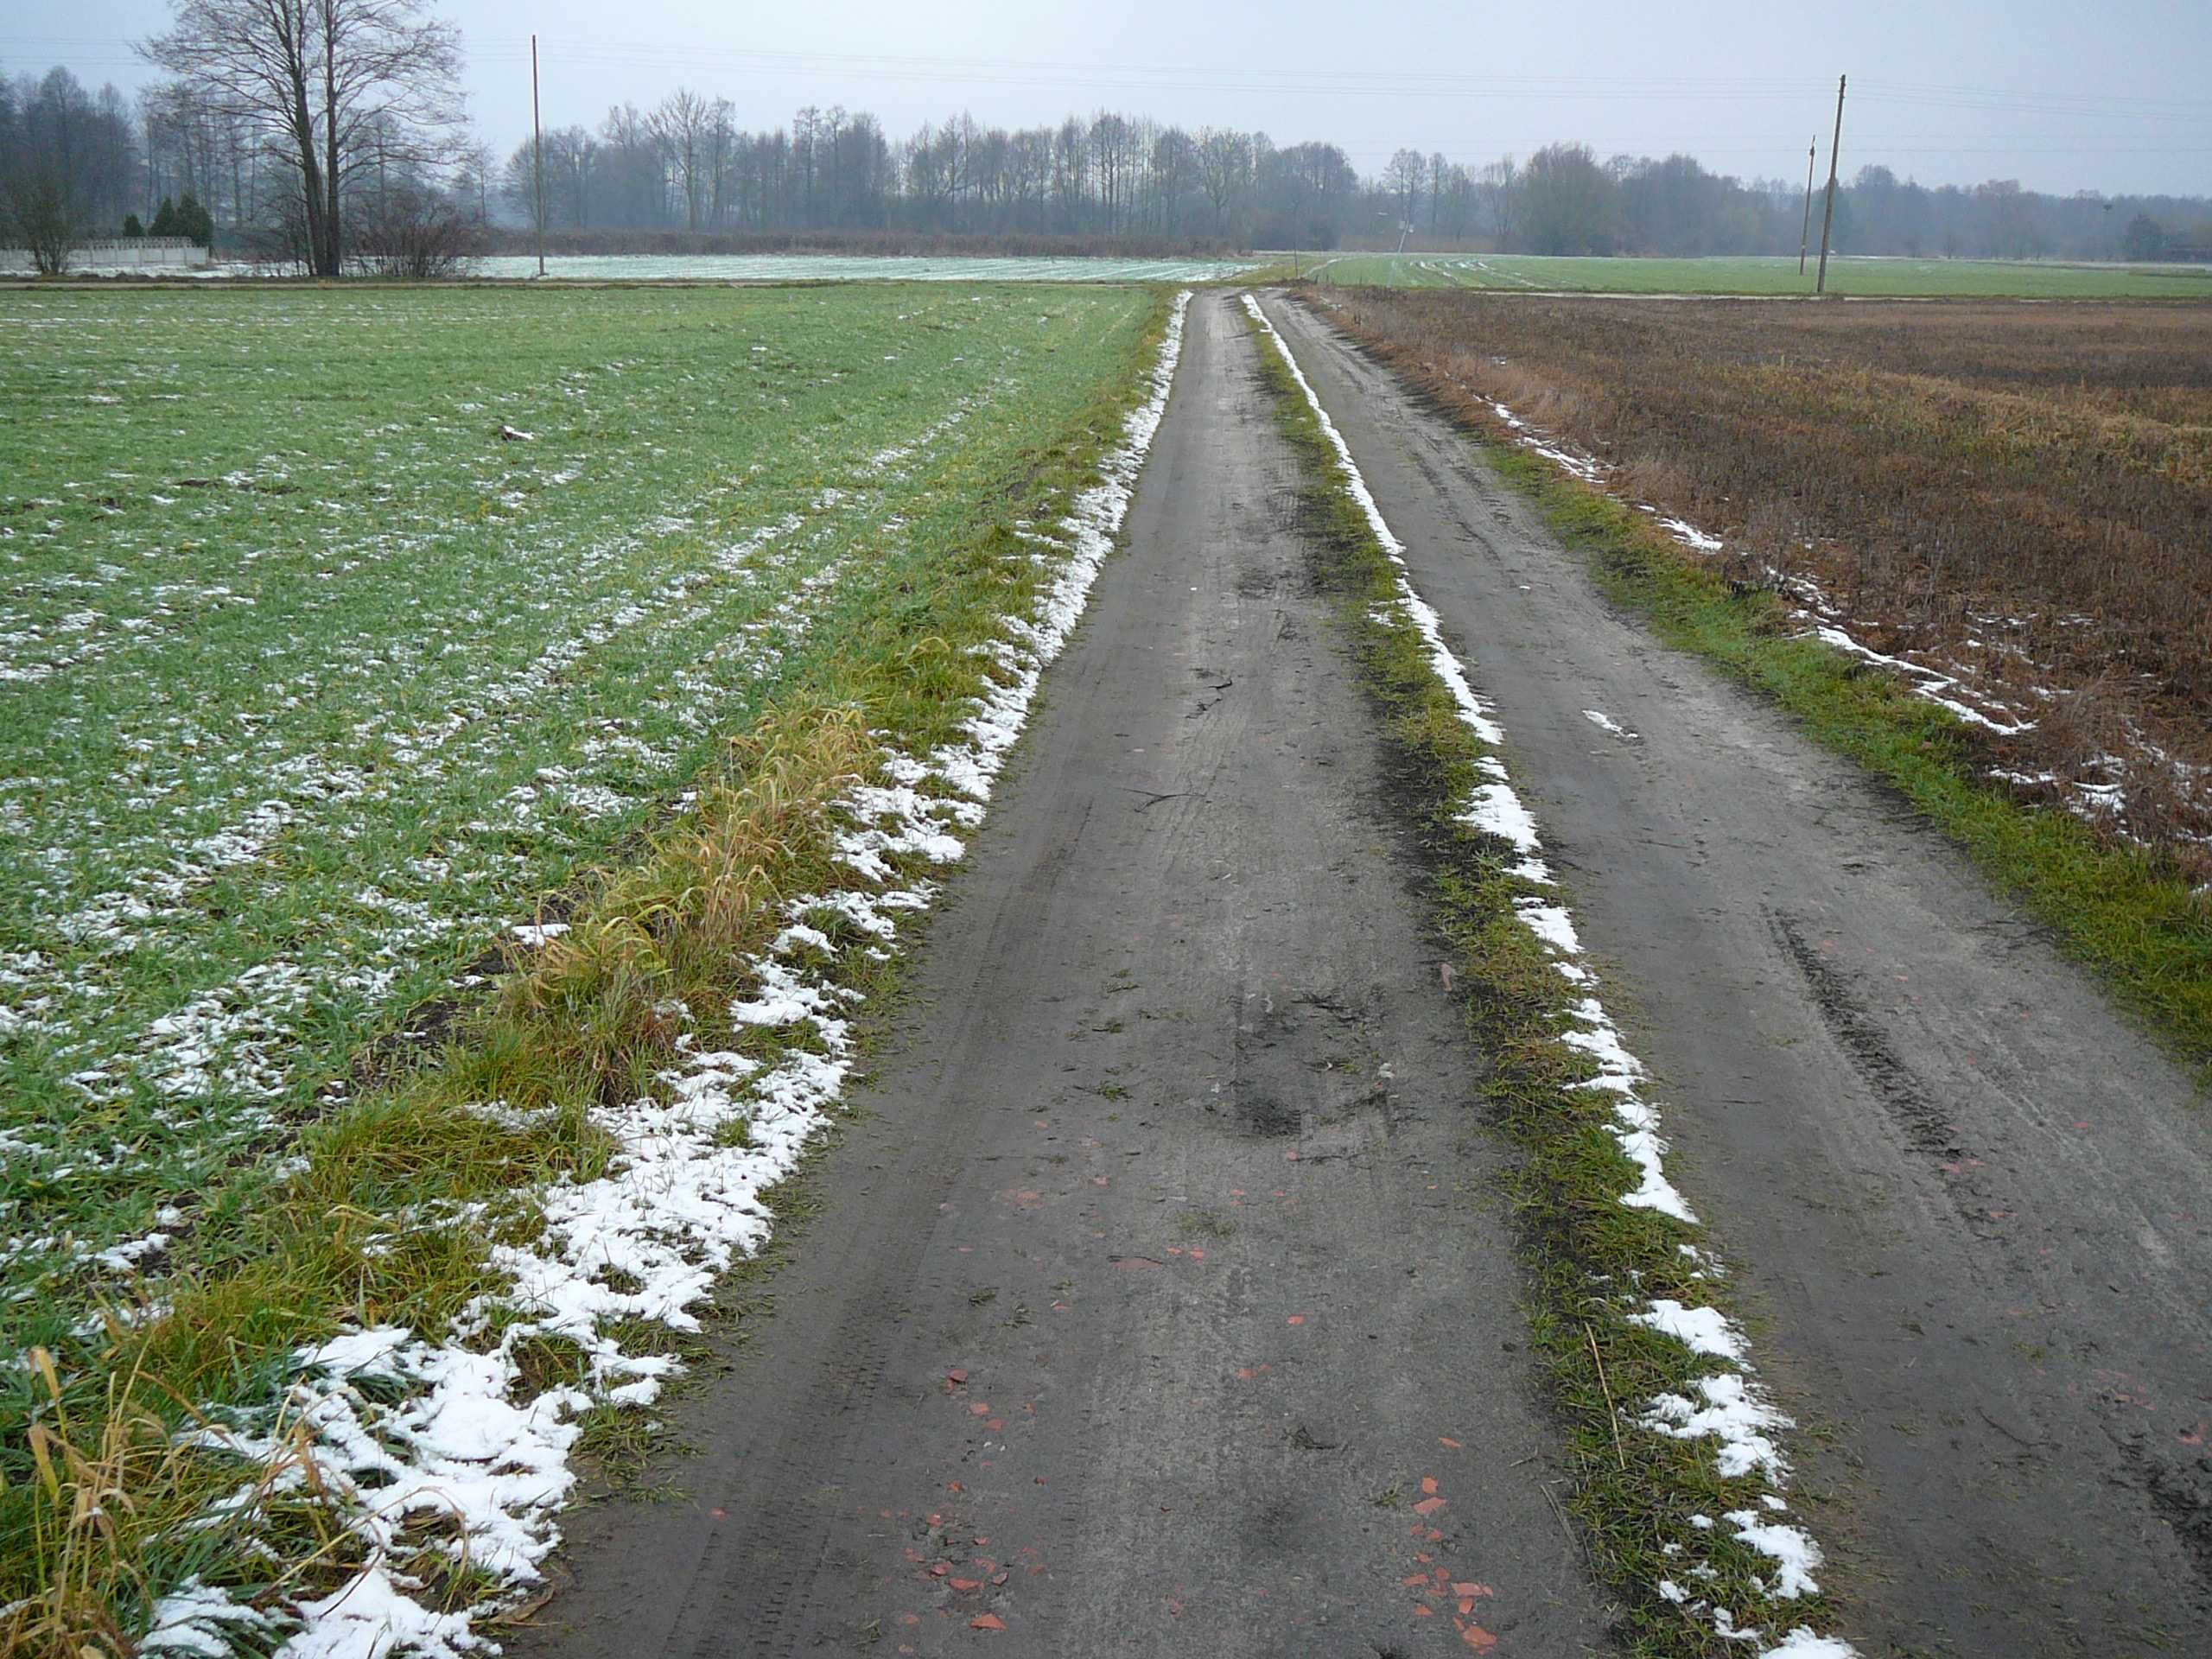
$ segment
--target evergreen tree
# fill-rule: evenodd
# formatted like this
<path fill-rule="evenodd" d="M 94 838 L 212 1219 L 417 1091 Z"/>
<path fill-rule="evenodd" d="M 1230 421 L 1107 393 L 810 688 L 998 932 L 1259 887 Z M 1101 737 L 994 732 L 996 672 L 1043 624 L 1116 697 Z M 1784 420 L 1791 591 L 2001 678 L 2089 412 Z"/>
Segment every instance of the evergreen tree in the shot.
<path fill-rule="evenodd" d="M 212 214 L 191 192 L 186 192 L 178 202 L 175 215 L 176 228 L 174 233 L 185 238 L 197 245 L 212 246 L 214 228 Z"/>
<path fill-rule="evenodd" d="M 125 238 L 135 239 L 143 238 L 147 233 L 138 216 L 134 213 L 126 215 L 122 228 L 122 234 Z"/>
<path fill-rule="evenodd" d="M 2164 227 L 2146 213 L 2137 213 L 2128 225 L 2123 237 L 2123 248 L 2127 258 L 2139 262 L 2160 260 L 2166 252 L 2167 238 Z"/>
<path fill-rule="evenodd" d="M 178 213 L 175 202 L 166 195 L 161 200 L 150 228 L 150 234 L 158 237 L 175 236 L 181 234 L 177 223 Z"/>

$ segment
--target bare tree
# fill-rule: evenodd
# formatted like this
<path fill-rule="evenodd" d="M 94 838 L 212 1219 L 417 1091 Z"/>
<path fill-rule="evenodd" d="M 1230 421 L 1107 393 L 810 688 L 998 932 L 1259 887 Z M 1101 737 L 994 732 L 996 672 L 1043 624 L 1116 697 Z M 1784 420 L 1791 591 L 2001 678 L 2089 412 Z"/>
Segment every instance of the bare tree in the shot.
<path fill-rule="evenodd" d="M 1230 130 L 1206 130 L 1201 132 L 1198 146 L 1198 166 L 1202 188 L 1214 210 L 1216 230 L 1227 227 L 1230 205 L 1249 188 L 1253 169 L 1253 143 L 1246 135 Z"/>
<path fill-rule="evenodd" d="M 1419 153 L 1408 149 L 1401 149 L 1393 154 L 1384 171 L 1382 184 L 1390 199 L 1402 232 L 1409 231 L 1414 220 L 1414 207 L 1421 194 L 1427 175 L 1427 163 Z"/>
<path fill-rule="evenodd" d="M 1521 229 L 1529 251 L 1541 254 L 1564 255 L 1607 254 L 1612 251 L 1618 188 L 1613 175 L 1599 164 L 1587 145 L 1563 143 L 1548 145 L 1535 153 L 1522 169 L 1518 194 Z"/>
<path fill-rule="evenodd" d="M 1480 211 L 1487 219 L 1498 251 L 1513 251 L 1518 227 L 1521 179 L 1520 168 L 1510 155 L 1482 168 L 1474 186 L 1474 196 Z"/>
<path fill-rule="evenodd" d="M 290 175 L 304 228 L 309 266 L 319 276 L 337 276 L 346 251 L 343 218 L 348 181 L 359 170 L 403 162 L 417 168 L 441 162 L 459 127 L 461 108 L 459 31 L 429 14 L 422 0 L 176 0 L 173 29 L 137 48 L 150 62 L 197 86 L 249 120 Z"/>
<path fill-rule="evenodd" d="M 1180 227 L 1183 199 L 1192 185 L 1196 170 L 1195 145 L 1181 127 L 1171 126 L 1159 133 L 1153 144 L 1150 156 L 1151 175 L 1159 209 L 1159 229 L 1163 234 L 1174 235 Z"/>
<path fill-rule="evenodd" d="M 1132 181 L 1128 163 L 1132 123 L 1116 112 L 1101 111 L 1093 119 L 1089 137 L 1096 163 L 1096 175 L 1107 232 L 1113 234 L 1122 228 L 1122 211 Z"/>
<path fill-rule="evenodd" d="M 361 214 L 349 263 L 364 275 L 404 280 L 439 280 L 464 273 L 475 243 L 475 232 L 462 205 L 444 194 L 407 181 L 378 194 Z"/>
<path fill-rule="evenodd" d="M 10 179 L 6 194 L 7 215 L 31 254 L 35 268 L 41 275 L 63 275 L 79 239 L 79 222 L 63 179 L 49 170 Z"/>
<path fill-rule="evenodd" d="M 455 158 L 452 188 L 454 202 L 477 226 L 489 222 L 489 204 L 498 162 L 490 144 L 477 139 L 462 149 Z"/>
<path fill-rule="evenodd" d="M 1070 115 L 1054 135 L 1053 170 L 1053 190 L 1062 229 L 1079 229 L 1078 216 L 1087 189 L 1089 175 L 1089 156 L 1087 131 L 1079 118 Z"/>
<path fill-rule="evenodd" d="M 718 131 L 727 130 L 729 107 L 725 100 L 712 100 L 681 86 L 646 118 L 648 129 L 663 150 L 666 163 L 684 202 L 686 229 L 697 232 L 712 193 L 712 177 L 717 162 L 715 149 Z"/>

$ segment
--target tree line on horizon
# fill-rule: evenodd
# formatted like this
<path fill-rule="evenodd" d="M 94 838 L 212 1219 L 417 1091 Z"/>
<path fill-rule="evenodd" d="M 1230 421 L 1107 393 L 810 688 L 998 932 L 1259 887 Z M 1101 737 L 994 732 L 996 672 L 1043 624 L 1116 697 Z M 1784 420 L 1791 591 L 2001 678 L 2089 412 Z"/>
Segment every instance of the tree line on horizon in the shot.
<path fill-rule="evenodd" d="M 1109 111 L 1027 130 L 985 127 L 963 112 L 893 141 L 872 115 L 808 105 L 787 125 L 747 131 L 728 103 L 680 90 L 651 111 L 617 105 L 597 128 L 563 125 L 543 136 L 543 218 L 549 232 L 822 232 L 902 230 L 991 235 L 1143 236 L 1215 239 L 1246 247 L 1323 249 L 1395 240 L 1402 231 L 1427 245 L 1545 254 L 1719 255 L 1795 252 L 1805 222 L 1802 183 L 1718 175 L 1690 156 L 1598 157 L 1588 146 L 1567 141 L 1476 166 L 1401 149 L 1377 175 L 1362 176 L 1339 146 L 1319 140 L 1278 147 L 1265 132 L 1183 128 Z M 1846 252 L 1930 257 L 2164 258 L 2173 245 L 2212 245 L 2212 200 L 2161 196 L 2049 195 L 2007 181 L 1929 188 L 1872 163 L 1838 190 L 1834 242 Z M 527 139 L 509 152 L 493 192 L 506 223 L 537 224 L 539 150 Z"/>
<path fill-rule="evenodd" d="M 181 73 L 129 99 L 111 85 L 90 92 L 67 67 L 0 81 L 0 243 L 59 213 L 77 235 L 111 235 L 164 198 L 194 197 L 224 245 L 333 274 L 364 245 L 435 219 L 446 232 L 488 226 L 613 238 L 638 233 L 919 235 L 1169 241 L 1263 248 L 1412 245 L 1547 254 L 1730 255 L 1796 252 L 1805 221 L 1802 181 L 1717 175 L 1691 156 L 1603 157 L 1572 141 L 1478 164 L 1402 149 L 1372 177 L 1325 140 L 1278 145 L 1265 132 L 1180 126 L 1109 111 L 1026 129 L 986 126 L 964 111 L 894 138 L 871 113 L 809 105 L 787 124 L 745 129 L 731 101 L 679 88 L 650 110 L 617 105 L 597 125 L 559 124 L 499 156 L 465 126 L 456 92 L 458 36 L 415 5 L 417 84 L 399 90 L 369 78 L 300 122 L 251 96 L 206 40 L 179 44 L 188 22 L 213 28 L 238 0 L 184 0 L 178 30 L 147 53 Z M 2006 181 L 1931 188 L 1875 163 L 1859 167 L 1838 193 L 1834 243 L 1840 252 L 1905 256 L 2148 259 L 2212 257 L 2212 201 L 2203 197 L 2052 195 Z"/>

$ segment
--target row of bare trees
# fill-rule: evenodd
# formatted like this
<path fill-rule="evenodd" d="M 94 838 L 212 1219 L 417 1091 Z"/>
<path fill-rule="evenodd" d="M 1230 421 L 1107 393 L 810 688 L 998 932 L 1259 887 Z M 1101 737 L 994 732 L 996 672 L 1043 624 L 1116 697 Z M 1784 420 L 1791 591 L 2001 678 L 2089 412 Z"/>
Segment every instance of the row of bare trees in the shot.
<path fill-rule="evenodd" d="M 553 231 L 912 231 L 988 235 L 1065 235 L 1335 242 L 1368 207 L 1356 169 L 1336 146 L 1312 143 L 1279 149 L 1262 133 L 1185 129 L 1112 111 L 1016 130 L 983 125 L 964 111 L 894 142 L 872 114 L 808 105 L 789 125 L 747 130 L 729 100 L 680 90 L 648 111 L 617 105 L 594 130 L 576 124 L 551 129 L 543 137 L 543 221 Z M 499 192 L 508 210 L 528 222 L 540 211 L 536 155 L 527 139 L 507 156 Z"/>
<path fill-rule="evenodd" d="M 1401 149 L 1373 179 L 1363 179 L 1341 149 L 1322 142 L 1277 147 L 1265 133 L 1178 126 L 1109 111 L 1048 126 L 1010 130 L 981 124 L 965 111 L 893 140 L 871 115 L 809 105 L 790 124 L 747 130 L 730 101 L 681 89 L 650 111 L 618 105 L 595 130 L 572 124 L 545 134 L 543 222 L 554 232 L 748 232 L 900 231 L 1013 236 L 1209 238 L 1248 246 L 1319 247 L 1389 242 L 1402 234 L 1425 244 L 1553 254 L 1794 253 L 1803 224 L 1802 179 L 1739 179 L 1713 173 L 1688 156 L 1599 157 L 1588 146 L 1566 142 L 1476 166 Z M 2126 229 L 2142 214 L 2166 225 L 2191 225 L 2212 216 L 2203 199 L 2038 194 L 2005 180 L 1970 187 L 1923 188 L 1874 164 L 1839 192 L 1835 245 L 1853 251 L 1888 254 L 2113 257 L 2130 253 Z M 531 144 L 525 140 L 501 168 L 497 194 L 509 215 L 528 224 L 539 211 Z"/>
<path fill-rule="evenodd" d="M 1802 219 L 1798 182 L 1722 177 L 1688 156 L 1599 158 L 1573 143 L 1476 166 L 1402 149 L 1370 180 L 1332 143 L 1275 144 L 1265 132 L 1185 127 L 1111 111 L 1027 129 L 988 126 L 964 111 L 894 140 L 871 114 L 808 105 L 790 124 L 747 128 L 730 99 L 681 88 L 649 110 L 618 105 L 594 128 L 560 124 L 500 159 L 469 137 L 458 86 L 463 63 L 459 32 L 424 0 L 174 0 L 171 27 L 137 49 L 170 77 L 130 103 L 110 86 L 91 94 L 66 70 L 0 84 L 0 206 L 16 232 L 114 232 L 123 217 L 175 194 L 206 203 L 226 233 L 327 276 L 364 263 L 382 270 L 450 263 L 468 226 L 498 219 L 571 232 L 904 232 L 1216 240 L 1250 246 L 1327 247 L 1407 238 L 1547 253 L 1725 253 L 1794 251 Z M 1862 252 L 2108 256 L 2124 252 L 2124 231 L 2212 218 L 2202 200 L 2042 196 L 2006 181 L 1932 191 L 1871 166 L 1839 198 L 1836 245 Z"/>
<path fill-rule="evenodd" d="M 122 216 L 137 205 L 132 108 L 111 86 L 91 94 L 67 69 L 56 67 L 41 77 L 0 78 L 0 241 L 16 240 L 31 248 L 41 268 L 57 267 L 85 223 L 99 214 L 119 228 Z"/>
<path fill-rule="evenodd" d="M 1795 251 L 1805 224 L 1802 180 L 1740 180 L 1711 172 L 1690 156 L 1599 157 L 1586 145 L 1558 143 L 1518 162 L 1510 157 L 1471 172 L 1437 156 L 1400 150 L 1377 181 L 1399 220 L 1441 240 L 1475 238 L 1501 250 L 1565 255 L 1620 253 L 1687 257 Z M 2049 194 L 2026 190 L 2016 181 L 1992 180 L 1972 187 L 1925 187 L 1870 163 L 1838 192 L 1834 235 L 1836 245 L 1853 252 L 1916 257 L 2146 258 L 2176 239 L 2192 239 L 2212 205 L 2202 198 Z"/>

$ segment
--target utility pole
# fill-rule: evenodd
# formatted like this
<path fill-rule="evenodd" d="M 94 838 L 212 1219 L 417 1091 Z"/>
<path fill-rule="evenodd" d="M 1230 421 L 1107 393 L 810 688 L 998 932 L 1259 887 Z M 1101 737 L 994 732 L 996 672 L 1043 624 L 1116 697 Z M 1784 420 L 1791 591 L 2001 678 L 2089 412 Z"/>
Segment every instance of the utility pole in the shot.
<path fill-rule="evenodd" d="M 1801 245 L 1799 274 L 1802 277 L 1805 271 L 1809 237 L 1809 216 L 1811 191 L 1813 187 L 1817 151 L 1817 142 L 1816 138 L 1808 148 L 1808 181 L 1805 192 L 1803 222 L 1801 231 Z"/>
<path fill-rule="evenodd" d="M 1838 99 L 1834 136 L 1831 150 L 1831 170 L 1827 189 L 1822 238 L 1816 283 L 1816 295 L 1825 294 L 1825 282 L 1836 191 L 1840 131 L 1847 77 L 1840 75 Z"/>
<path fill-rule="evenodd" d="M 537 37 L 534 33 L 531 37 L 533 119 L 533 162 L 536 233 L 538 276 L 545 276 L 543 184 L 543 180 L 542 129 L 539 109 L 538 62 Z"/>

